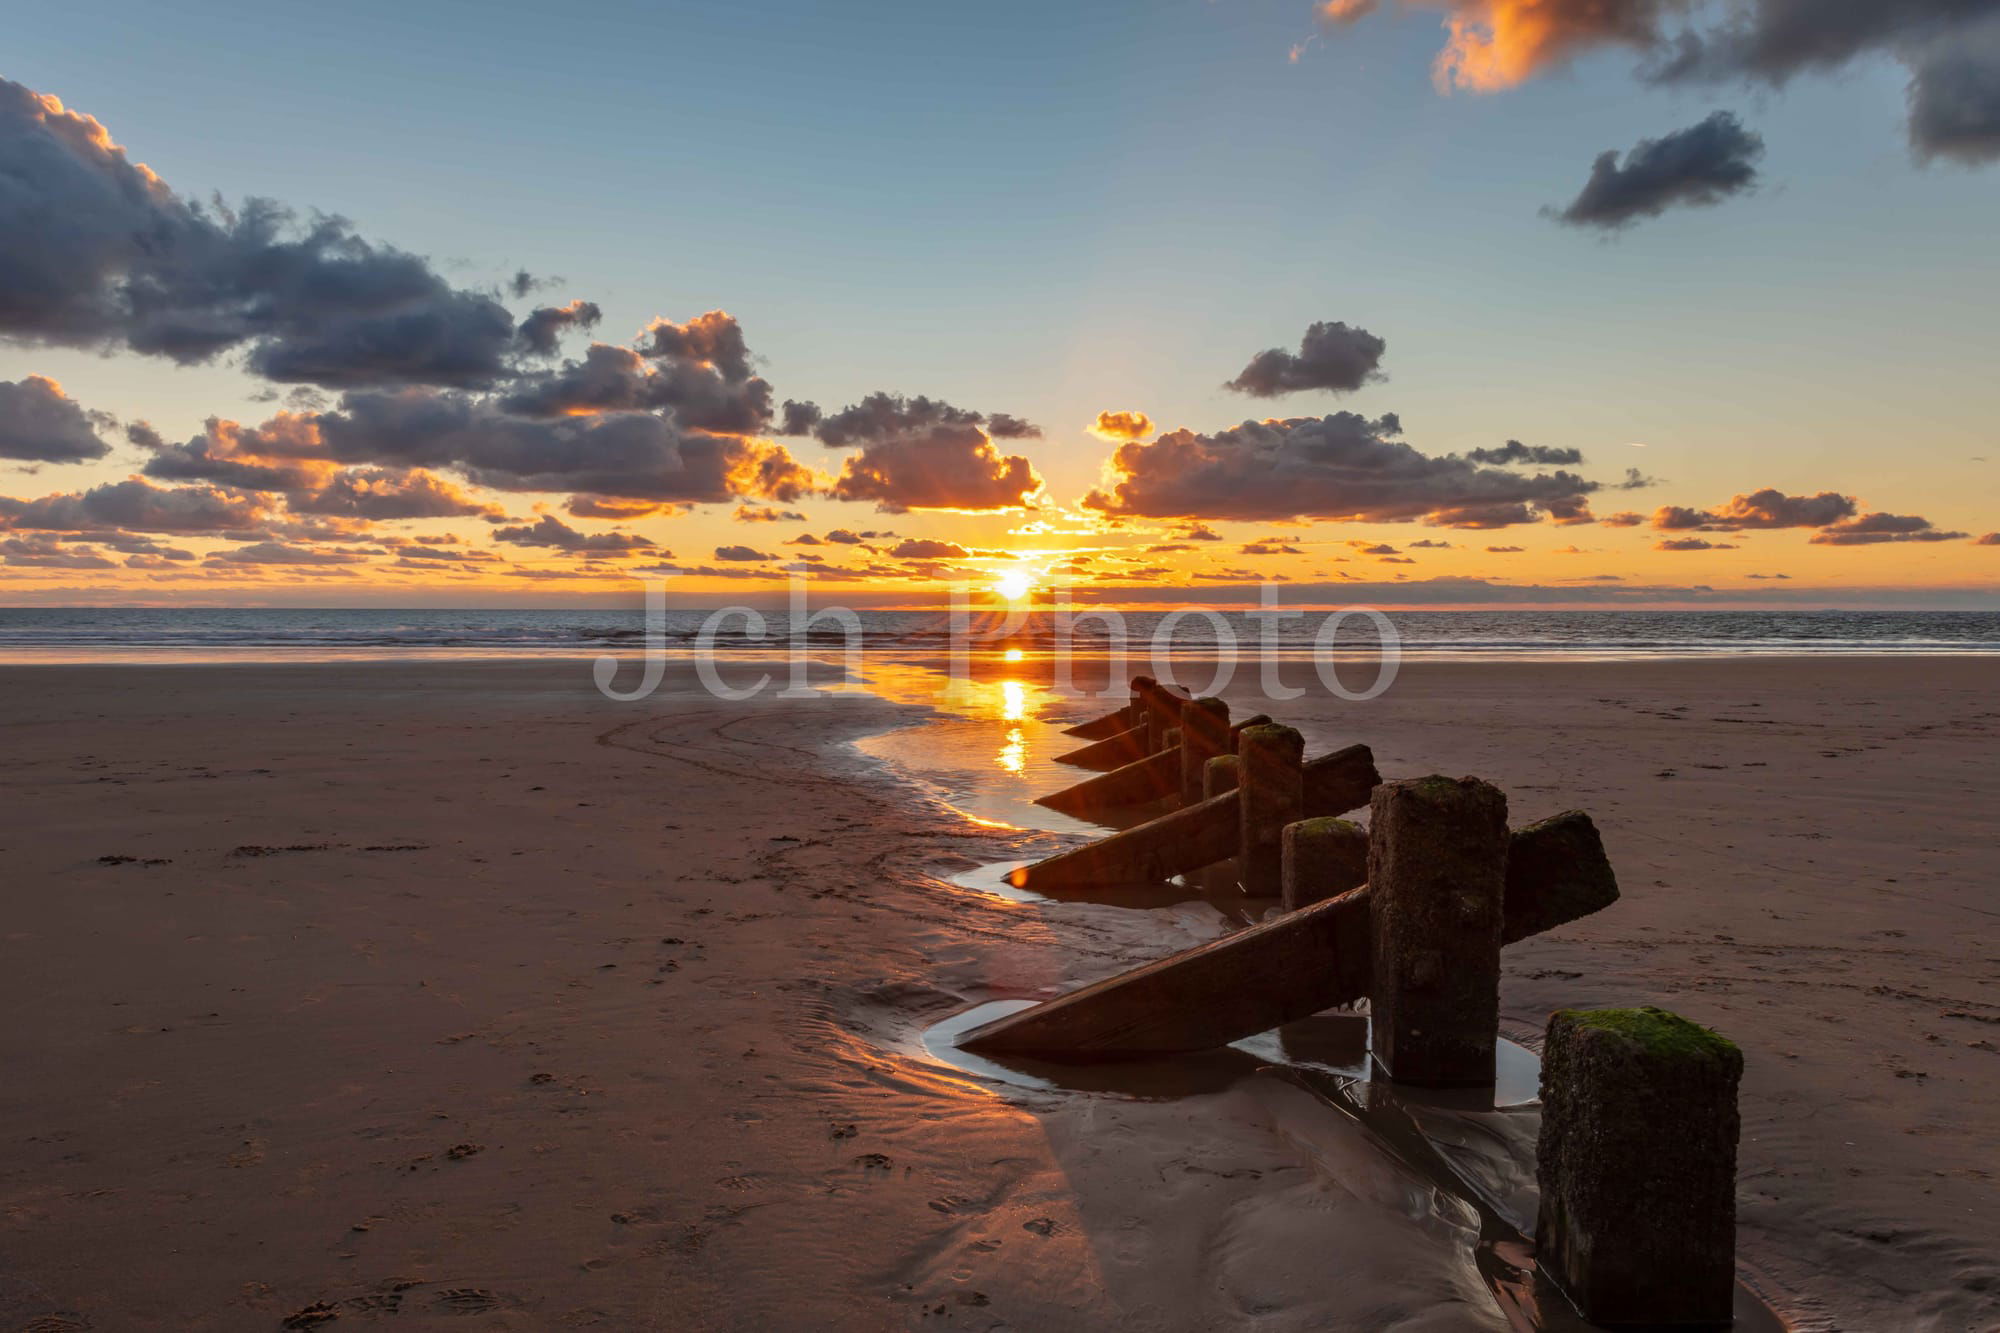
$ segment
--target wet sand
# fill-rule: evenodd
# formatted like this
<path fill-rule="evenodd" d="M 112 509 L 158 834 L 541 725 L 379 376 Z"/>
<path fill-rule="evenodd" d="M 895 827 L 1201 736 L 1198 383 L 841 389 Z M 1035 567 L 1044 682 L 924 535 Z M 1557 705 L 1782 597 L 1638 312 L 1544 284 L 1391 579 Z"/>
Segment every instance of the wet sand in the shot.
<path fill-rule="evenodd" d="M 1156 908 L 1017 901 L 942 878 L 1054 848 L 1068 836 L 976 823 L 848 743 L 919 715 L 868 695 L 731 705 L 700 694 L 686 672 L 641 705 L 600 699 L 582 662 L 261 667 L 0 668 L 8 798 L 0 809 L 0 1002 L 0 1327 L 215 1329 L 387 1325 L 414 1329 L 1502 1327 L 1476 1258 L 1480 1220 L 1286 1067 L 1238 1050 L 1094 1093 L 990 1081 L 926 1057 L 923 1030 L 974 1003 L 1048 992 L 1216 935 L 1230 918 L 1199 898 Z M 1740 1254 L 1743 1274 L 1798 1328 L 1979 1328 L 2000 1319 L 2000 1003 L 1994 832 L 1998 668 L 1977 660 L 1414 665 L 1382 700 L 1256 703 L 1306 730 L 1312 750 L 1363 739 L 1387 776 L 1475 772 L 1509 791 L 1516 823 L 1577 806 L 1596 815 L 1626 892 L 1617 908 L 1507 951 L 1506 1033 L 1529 1047 L 1551 1007 L 1660 1002 L 1720 1028 L 1746 1048 Z M 961 744 L 991 746 L 996 781 L 1039 781 L 1052 706 L 1023 674 L 1023 718 L 978 705 Z M 1435 1127 L 1516 1207 L 1533 1108 Z"/>

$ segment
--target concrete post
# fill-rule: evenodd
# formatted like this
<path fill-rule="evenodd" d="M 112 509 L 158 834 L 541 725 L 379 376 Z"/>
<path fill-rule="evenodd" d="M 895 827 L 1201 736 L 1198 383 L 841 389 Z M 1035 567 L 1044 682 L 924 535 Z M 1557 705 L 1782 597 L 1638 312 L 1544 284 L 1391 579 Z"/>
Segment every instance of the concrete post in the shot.
<path fill-rule="evenodd" d="M 1229 705 L 1221 699 L 1206 697 L 1182 705 L 1180 715 L 1181 749 L 1181 795 L 1183 804 L 1192 805 L 1203 799 L 1202 785 L 1205 768 L 1209 760 L 1230 751 Z"/>
<path fill-rule="evenodd" d="M 1281 902 L 1285 911 L 1294 911 L 1360 886 L 1367 881 L 1368 835 L 1360 826 L 1339 818 L 1325 817 L 1302 820 L 1285 826 L 1281 836 L 1282 866 Z"/>
<path fill-rule="evenodd" d="M 1500 957 L 1508 847 L 1505 794 L 1485 782 L 1434 777 L 1381 784 L 1372 793 L 1367 881 L 1374 899 L 1371 1009 L 1374 1056 L 1395 1081 L 1438 1086 L 1478 1086 L 1493 1083 L 1498 1020 Z"/>
<path fill-rule="evenodd" d="M 1720 1036 L 1666 1010 L 1559 1010 L 1550 1019 L 1542 1066 L 1542 1116 L 1538 1154 L 1540 1205 L 1536 1239 L 1538 1265 L 1593 1324 L 1728 1324 L 1733 1305 L 1736 1154 L 1740 1127 L 1737 1098 L 1743 1063 L 1739 1049 Z"/>
<path fill-rule="evenodd" d="M 1241 883 L 1247 896 L 1279 898 L 1282 885 L 1282 830 L 1300 817 L 1303 800 L 1303 738 L 1296 729 L 1274 724 L 1264 724 L 1244 729 L 1238 737 L 1239 797 L 1242 822 Z"/>

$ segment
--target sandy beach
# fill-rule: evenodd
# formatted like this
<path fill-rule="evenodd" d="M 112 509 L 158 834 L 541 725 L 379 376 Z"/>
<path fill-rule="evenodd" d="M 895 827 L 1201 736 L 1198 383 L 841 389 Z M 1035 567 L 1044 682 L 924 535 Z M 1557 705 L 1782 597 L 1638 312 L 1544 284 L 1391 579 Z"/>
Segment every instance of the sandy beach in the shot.
<path fill-rule="evenodd" d="M 723 703 L 678 670 L 644 703 L 602 699 L 583 661 L 0 668 L 7 797 L 0 809 L 0 1001 L 0 1328 L 56 1330 L 349 1328 L 558 1329 L 1444 1329 L 1505 1327 L 1473 1263 L 1472 1223 L 1282 1069 L 1235 1050 L 1137 1094 L 994 1083 L 925 1056 L 923 1029 L 979 1001 L 1045 995 L 1229 930 L 1214 907 L 1025 902 L 953 885 L 946 876 L 1055 849 L 1073 836 L 977 822 L 851 743 L 926 714 L 870 695 Z M 1577 807 L 1596 817 L 1624 889 L 1615 908 L 1506 951 L 1504 1032 L 1530 1048 L 1557 1006 L 1661 1003 L 1722 1031 L 1744 1048 L 1739 1272 L 1795 1329 L 1964 1329 L 2000 1322 L 2000 951 L 1993 872 L 2000 664 L 1970 659 L 1825 659 L 1413 666 L 1377 701 L 1231 699 L 1299 725 L 1313 751 L 1364 740 L 1387 777 L 1476 773 L 1506 790 L 1514 824 Z M 1529 1109 L 1495 1141 L 1533 1143 Z"/>

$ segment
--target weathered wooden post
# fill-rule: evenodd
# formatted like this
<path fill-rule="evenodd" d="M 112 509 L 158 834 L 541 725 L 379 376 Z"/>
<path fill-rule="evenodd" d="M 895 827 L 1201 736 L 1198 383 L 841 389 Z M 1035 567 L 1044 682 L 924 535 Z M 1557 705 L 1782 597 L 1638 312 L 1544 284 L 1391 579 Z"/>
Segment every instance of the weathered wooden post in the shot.
<path fill-rule="evenodd" d="M 1291 911 L 1334 897 L 1367 882 L 1368 835 L 1360 826 L 1335 816 L 1304 819 L 1284 826 L 1281 839 L 1282 869 L 1281 899 L 1284 910 Z"/>
<path fill-rule="evenodd" d="M 1300 817 L 1303 800 L 1303 736 L 1293 728 L 1268 723 L 1244 729 L 1238 736 L 1239 782 L 1238 794 L 1241 823 L 1241 884 L 1247 896 L 1278 898 L 1282 884 L 1282 830 Z"/>
<path fill-rule="evenodd" d="M 1486 782 L 1435 777 L 1384 783 L 1372 792 L 1367 883 L 1373 898 L 1371 1012 L 1374 1056 L 1395 1081 L 1438 1086 L 1478 1086 L 1493 1082 L 1498 1021 L 1500 958 L 1509 839 L 1505 795 Z"/>
<path fill-rule="evenodd" d="M 1240 761 L 1237 755 L 1232 753 L 1213 757 L 1205 764 L 1203 774 L 1203 797 L 1208 799 L 1227 792 L 1235 792 L 1239 786 Z"/>
<path fill-rule="evenodd" d="M 1736 1157 L 1740 1126 L 1737 1098 L 1743 1063 L 1739 1049 L 1727 1039 L 1675 1014 L 1650 1007 L 1625 1010 L 1559 1010 L 1550 1018 L 1542 1066 L 1542 1117 L 1538 1150 L 1539 1213 L 1536 1236 L 1537 1264 L 1594 1324 L 1728 1324 L 1733 1304 Z"/>
<path fill-rule="evenodd" d="M 1158 686 L 1153 677 L 1140 675 L 1132 678 L 1129 709 L 1132 720 L 1132 727 L 1137 731 L 1143 754 L 1150 754 L 1158 749 L 1157 739 L 1149 693 Z"/>
<path fill-rule="evenodd" d="M 1181 757 L 1181 797 L 1184 805 L 1192 805 L 1203 799 L 1203 777 L 1207 761 L 1230 751 L 1229 705 L 1220 698 L 1205 697 L 1183 704 L 1180 711 Z"/>

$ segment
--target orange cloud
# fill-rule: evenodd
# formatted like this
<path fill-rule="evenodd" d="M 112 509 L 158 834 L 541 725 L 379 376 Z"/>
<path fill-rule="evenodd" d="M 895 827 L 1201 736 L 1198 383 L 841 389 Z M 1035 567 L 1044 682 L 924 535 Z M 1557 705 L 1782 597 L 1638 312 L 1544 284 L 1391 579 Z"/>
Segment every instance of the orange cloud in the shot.
<path fill-rule="evenodd" d="M 1107 411 L 1099 412 L 1094 423 L 1088 428 L 1091 434 L 1109 441 L 1118 442 L 1142 439 L 1154 433 L 1155 425 L 1146 413 L 1134 410 L 1122 411 Z"/>

